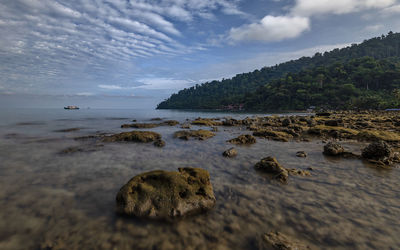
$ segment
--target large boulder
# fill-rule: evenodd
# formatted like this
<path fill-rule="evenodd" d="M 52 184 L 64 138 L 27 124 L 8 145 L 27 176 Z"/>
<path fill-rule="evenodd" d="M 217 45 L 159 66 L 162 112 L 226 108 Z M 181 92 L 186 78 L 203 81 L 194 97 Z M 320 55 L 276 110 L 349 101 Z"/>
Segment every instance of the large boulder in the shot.
<path fill-rule="evenodd" d="M 204 212 L 214 207 L 216 201 L 210 179 L 208 171 L 198 168 L 179 168 L 178 172 L 164 171 L 160 170 L 148 172 L 135 176 L 126 184 L 121 188 L 116 197 L 117 207 L 117 211 L 120 213 L 139 217 L 159 219 L 169 219 Z"/>
<path fill-rule="evenodd" d="M 103 140 L 105 142 L 118 142 L 122 141 L 137 142 L 145 142 L 143 143 L 153 142 L 161 139 L 161 135 L 159 133 L 148 131 L 132 131 L 130 132 L 125 132 L 104 137 Z"/>
<path fill-rule="evenodd" d="M 345 151 L 345 149 L 339 143 L 335 142 L 330 142 L 324 146 L 324 150 L 323 152 L 325 155 L 334 156 L 342 155 Z"/>
<path fill-rule="evenodd" d="M 256 143 L 256 138 L 254 136 L 250 135 L 246 134 L 248 135 L 241 135 L 238 137 L 227 141 L 233 144 L 242 145 L 248 144 L 252 144 Z"/>
<path fill-rule="evenodd" d="M 362 157 L 366 159 L 372 160 L 383 161 L 393 158 L 394 153 L 392 148 L 390 145 L 383 141 L 377 141 L 379 142 L 374 142 L 370 144 L 362 150 Z"/>

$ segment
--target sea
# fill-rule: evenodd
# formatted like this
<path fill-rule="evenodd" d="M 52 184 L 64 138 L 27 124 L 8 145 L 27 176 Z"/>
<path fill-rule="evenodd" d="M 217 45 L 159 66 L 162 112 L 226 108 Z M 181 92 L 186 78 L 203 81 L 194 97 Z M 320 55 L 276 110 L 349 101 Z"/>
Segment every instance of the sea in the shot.
<path fill-rule="evenodd" d="M 241 113 L 158 110 L 148 107 L 137 109 L 106 109 L 84 108 L 77 110 L 65 110 L 61 107 L 53 108 L 0 108 L 0 249 L 10 250 L 15 249 L 263 249 L 263 234 L 277 231 L 314 249 L 400 249 L 400 172 L 398 168 L 388 170 L 378 169 L 368 163 L 354 159 L 340 159 L 324 156 L 322 152 L 325 142 L 318 139 L 307 142 L 302 141 L 280 142 L 257 138 L 257 143 L 249 146 L 236 146 L 239 156 L 231 159 L 222 157 L 222 152 L 232 147 L 228 140 L 251 132 L 242 127 L 220 127 L 215 137 L 203 141 L 193 140 L 185 141 L 173 137 L 174 132 L 181 130 L 180 125 L 145 129 L 160 133 L 166 143 L 166 147 L 158 148 L 151 144 L 131 143 L 101 143 L 77 138 L 103 134 L 111 134 L 130 130 L 120 128 L 122 124 L 136 122 L 158 122 L 151 119 L 176 120 L 183 124 L 198 117 L 243 119 L 247 117 L 277 115 L 266 113 Z M 174 171 L 181 167 L 199 167 L 209 171 L 217 202 L 212 211 L 170 222 L 148 220 L 118 215 L 115 210 L 115 197 L 120 188 L 135 175 L 156 169 Z M 254 165 L 263 158 L 271 155 L 287 168 L 312 169 L 309 177 L 291 176 L 287 184 L 280 183 L 268 176 L 255 171 Z M 366 144 L 357 142 L 343 142 L 344 147 L 358 154 Z M 297 151 L 306 151 L 309 157 L 303 158 L 295 157 Z M 211 129 L 207 127 L 191 126 L 195 129 Z"/>

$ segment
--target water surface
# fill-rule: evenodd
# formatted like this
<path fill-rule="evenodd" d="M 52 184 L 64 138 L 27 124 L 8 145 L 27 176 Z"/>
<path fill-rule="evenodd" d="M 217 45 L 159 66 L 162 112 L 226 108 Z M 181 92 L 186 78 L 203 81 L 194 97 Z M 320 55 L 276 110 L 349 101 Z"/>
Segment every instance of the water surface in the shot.
<path fill-rule="evenodd" d="M 303 242 L 316 249 L 400 249 L 400 243 L 400 204 L 399 169 L 379 170 L 364 162 L 357 160 L 328 158 L 322 155 L 323 143 L 319 140 L 308 142 L 277 142 L 259 139 L 255 145 L 237 147 L 239 154 L 235 159 L 223 158 L 221 153 L 232 146 L 226 140 L 248 132 L 240 128 L 221 127 L 214 138 L 204 141 L 183 141 L 172 137 L 179 127 L 161 127 L 150 130 L 161 133 L 166 143 L 165 148 L 157 148 L 150 144 L 124 143 L 100 143 L 90 140 L 74 140 L 74 138 L 99 133 L 116 133 L 122 131 L 120 125 L 134 119 L 144 123 L 156 117 L 181 121 L 198 117 L 223 117 L 228 115 L 239 118 L 254 114 L 198 113 L 190 112 L 139 110 L 90 110 L 68 111 L 52 109 L 21 109 L 16 110 L 0 110 L 0 249 L 257 249 L 260 244 L 261 235 L 272 230 L 277 230 Z M 170 170 L 189 166 L 200 167 L 209 170 L 217 201 L 216 207 L 207 214 L 186 218 L 173 223 L 156 222 L 118 216 L 115 212 L 115 194 L 133 176 L 143 172 L 157 169 Z M 311 178 L 291 176 L 287 185 L 283 185 L 254 170 L 253 165 L 265 156 L 275 156 L 286 168 L 313 169 Z M 81 147 L 89 150 L 70 154 L 59 154 L 68 147 Z M 359 152 L 363 144 L 349 142 L 343 145 L 355 152 Z M 308 158 L 299 158 L 294 155 L 301 149 L 308 153 Z M 56 131 L 71 128 L 80 128 L 72 132 L 64 133 Z"/>

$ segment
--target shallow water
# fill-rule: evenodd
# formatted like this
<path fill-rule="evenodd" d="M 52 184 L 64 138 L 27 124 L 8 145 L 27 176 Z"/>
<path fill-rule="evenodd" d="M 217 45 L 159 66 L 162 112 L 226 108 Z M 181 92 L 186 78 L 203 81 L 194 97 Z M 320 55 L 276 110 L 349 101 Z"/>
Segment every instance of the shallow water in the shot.
<path fill-rule="evenodd" d="M 161 127 L 150 130 L 161 133 L 167 145 L 163 148 L 156 148 L 152 144 L 120 143 L 99 144 L 90 140 L 77 141 L 72 138 L 103 132 L 114 133 L 127 130 L 119 129 L 120 125 L 134 119 L 146 122 L 155 116 L 183 121 L 187 118 L 204 117 L 222 117 L 228 114 L 124 110 L 81 110 L 76 112 L 53 110 L 20 110 L 12 112 L 0 111 L 0 242 L 0 249 L 216 249 L 258 249 L 261 235 L 272 230 L 280 231 L 317 249 L 400 249 L 400 203 L 399 168 L 388 170 L 378 170 L 368 164 L 358 160 L 328 158 L 322 155 L 323 143 L 319 141 L 282 143 L 260 139 L 254 145 L 237 147 L 239 154 L 234 160 L 222 157 L 222 152 L 233 146 L 225 141 L 247 132 L 238 128 L 220 128 L 215 137 L 205 141 L 183 141 L 172 137 L 179 127 Z M 121 186 L 136 174 L 154 169 L 173 170 L 186 166 L 200 167 L 209 170 L 217 201 L 216 207 L 207 214 L 186 218 L 173 223 L 154 222 L 118 216 L 115 212 L 115 196 Z M 253 165 L 265 156 L 274 156 L 287 168 L 313 168 L 311 177 L 291 176 L 286 186 L 254 170 Z M 72 146 L 85 146 L 91 151 L 64 155 L 58 152 Z M 357 143 L 345 143 L 347 148 L 356 153 L 364 145 Z M 297 158 L 294 153 L 302 149 L 308 153 L 308 158 Z M 80 130 L 64 133 L 54 131 L 78 127 Z M 243 117 L 247 114 L 229 115 Z"/>

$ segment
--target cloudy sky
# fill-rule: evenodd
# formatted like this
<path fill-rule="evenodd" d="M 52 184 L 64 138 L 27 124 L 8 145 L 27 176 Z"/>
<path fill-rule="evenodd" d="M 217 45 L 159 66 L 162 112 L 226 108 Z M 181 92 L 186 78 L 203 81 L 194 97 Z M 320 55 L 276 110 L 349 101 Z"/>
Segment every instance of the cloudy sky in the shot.
<path fill-rule="evenodd" d="M 160 100 L 182 88 L 209 80 L 225 78 L 262 67 L 337 47 L 341 47 L 392 31 L 397 32 L 400 26 L 400 0 L 210 0 L 0 0 L 0 95 L 109 96 L 153 97 Z"/>

